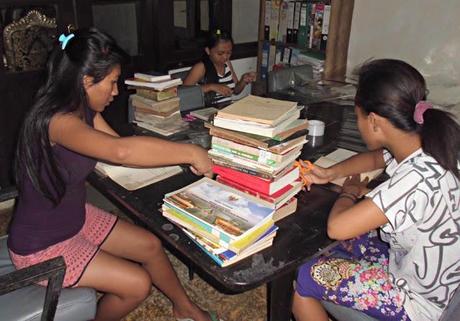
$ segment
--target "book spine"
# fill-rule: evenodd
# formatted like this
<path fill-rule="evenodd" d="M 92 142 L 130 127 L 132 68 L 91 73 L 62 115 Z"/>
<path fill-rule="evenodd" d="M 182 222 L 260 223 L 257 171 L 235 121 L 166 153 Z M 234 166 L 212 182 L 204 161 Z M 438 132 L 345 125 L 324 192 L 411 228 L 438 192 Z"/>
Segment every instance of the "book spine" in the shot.
<path fill-rule="evenodd" d="M 260 237 L 262 235 L 274 225 L 274 221 L 271 219 L 265 221 L 265 222 L 253 230 L 249 233 L 241 236 L 235 240 L 230 243 L 228 248 L 234 252 L 238 254 L 258 240 Z"/>
<path fill-rule="evenodd" d="M 146 89 L 136 89 L 136 95 L 140 96 L 147 99 L 150 99 L 154 101 L 163 101 L 172 98 L 177 97 L 177 93 L 176 93 L 172 91 L 164 91 L 160 92 L 152 90 Z"/>
<path fill-rule="evenodd" d="M 191 233 L 187 233 L 187 234 L 194 243 L 206 254 L 216 263 L 221 267 L 223 267 L 223 263 L 224 263 L 220 258 L 219 256 L 213 253 L 198 239 Z"/>
<path fill-rule="evenodd" d="M 223 152 L 221 152 L 215 149 L 208 150 L 208 154 L 212 156 L 217 156 L 217 157 L 237 164 L 241 164 L 242 166 L 251 168 L 257 171 L 263 171 L 267 173 L 271 173 L 275 172 L 275 168 L 272 167 L 267 165 L 261 164 L 255 161 L 245 158 Z"/>
<path fill-rule="evenodd" d="M 277 200 L 272 197 L 271 197 L 265 193 L 249 188 L 249 187 L 231 180 L 227 178 L 222 175 L 218 175 L 216 179 L 217 181 L 221 183 L 249 194 L 257 197 L 263 200 L 267 201 L 271 203 L 275 203 L 276 201 Z"/>
<path fill-rule="evenodd" d="M 221 166 L 227 167 L 240 172 L 243 173 L 267 179 L 272 179 L 273 175 L 269 174 L 269 173 L 258 171 L 254 169 L 248 168 L 232 162 L 220 159 L 219 157 L 213 157 L 213 155 L 210 155 L 213 160 L 214 163 Z"/>
<path fill-rule="evenodd" d="M 177 207 L 166 198 L 163 206 L 164 210 L 168 211 L 170 213 L 174 214 L 174 216 L 185 223 L 187 223 L 195 228 L 200 230 L 208 234 L 215 236 L 215 240 L 219 240 L 217 242 L 223 246 L 227 246 L 232 240 L 232 237 L 206 222 L 201 220 Z"/>
<path fill-rule="evenodd" d="M 264 26 L 264 40 L 270 40 L 270 30 L 271 12 L 271 2 L 270 0 L 266 0 L 265 3 L 265 7 Z"/>
<path fill-rule="evenodd" d="M 271 3 L 270 27 L 270 40 L 276 40 L 278 35 L 278 31 L 279 21 L 280 12 L 281 0 L 272 0 Z"/>
<path fill-rule="evenodd" d="M 266 165 L 271 166 L 275 166 L 279 163 L 283 161 L 282 155 L 278 154 L 274 154 L 268 151 L 262 150 L 249 150 L 243 147 L 234 146 L 234 147 L 215 142 L 212 142 L 212 148 L 219 152 L 244 158 Z"/>
<path fill-rule="evenodd" d="M 209 133 L 211 136 L 218 137 L 222 139 L 233 141 L 233 142 L 257 148 L 265 149 L 268 148 L 268 144 L 264 142 L 251 139 L 250 137 L 242 137 L 238 135 L 233 135 L 232 133 L 228 133 L 220 130 L 217 131 L 213 129 L 211 129 Z"/>
<path fill-rule="evenodd" d="M 270 45 L 269 41 L 264 41 L 263 45 L 262 46 L 262 55 L 261 60 L 262 58 L 261 65 L 261 79 L 266 79 L 268 78 L 269 66 L 270 49 Z"/>

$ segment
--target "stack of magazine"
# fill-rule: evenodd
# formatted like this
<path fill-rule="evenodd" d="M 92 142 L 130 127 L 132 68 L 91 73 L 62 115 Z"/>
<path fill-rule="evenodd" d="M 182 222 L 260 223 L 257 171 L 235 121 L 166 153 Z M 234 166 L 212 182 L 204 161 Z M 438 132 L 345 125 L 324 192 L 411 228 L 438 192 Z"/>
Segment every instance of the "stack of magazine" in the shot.
<path fill-rule="evenodd" d="M 219 111 L 215 117 L 213 125 L 208 125 L 212 139 L 209 154 L 215 164 L 213 170 L 217 175 L 217 181 L 271 203 L 275 207 L 274 220 L 276 221 L 296 212 L 297 200 L 294 196 L 301 190 L 302 185 L 299 179 L 299 169 L 293 165 L 300 154 L 303 146 L 307 141 L 306 136 L 308 123 L 306 119 L 299 119 L 300 111 L 296 102 L 286 101 L 254 96 L 247 96 L 241 100 Z"/>
<path fill-rule="evenodd" d="M 235 263 L 255 253 L 271 246 L 277 230 L 273 220 L 273 215 L 276 207 L 271 203 L 220 183 L 207 177 L 202 179 L 181 189 L 165 195 L 162 210 L 164 216 L 182 228 L 187 235 L 207 254 L 220 266 L 224 267 Z"/>
<path fill-rule="evenodd" d="M 139 73 L 135 73 L 134 78 L 125 80 L 125 84 L 136 91 L 135 94 L 130 95 L 130 102 L 134 115 L 135 120 L 138 126 L 155 132 L 164 136 L 168 136 L 188 128 L 188 124 L 182 120 L 179 108 L 180 99 L 177 95 L 177 86 L 182 84 L 181 79 L 172 79 L 170 75 L 154 76 L 147 74 Z"/>

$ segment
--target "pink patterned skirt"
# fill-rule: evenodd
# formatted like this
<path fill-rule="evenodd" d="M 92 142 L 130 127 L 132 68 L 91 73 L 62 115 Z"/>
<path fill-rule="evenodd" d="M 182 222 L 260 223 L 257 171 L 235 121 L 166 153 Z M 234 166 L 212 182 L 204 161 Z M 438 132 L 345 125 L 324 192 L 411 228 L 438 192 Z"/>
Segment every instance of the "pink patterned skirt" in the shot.
<path fill-rule="evenodd" d="M 63 256 L 67 268 L 66 269 L 63 287 L 73 287 L 77 286 L 80 279 L 88 265 L 98 252 L 101 245 L 106 239 L 117 222 L 117 217 L 94 206 L 86 203 L 86 217 L 85 222 L 81 230 L 74 236 L 66 240 L 48 247 L 45 249 L 35 253 L 23 256 L 9 251 L 11 259 L 16 268 L 20 269 L 59 256 Z M 41 285 L 47 285 L 47 280 L 38 283 Z"/>

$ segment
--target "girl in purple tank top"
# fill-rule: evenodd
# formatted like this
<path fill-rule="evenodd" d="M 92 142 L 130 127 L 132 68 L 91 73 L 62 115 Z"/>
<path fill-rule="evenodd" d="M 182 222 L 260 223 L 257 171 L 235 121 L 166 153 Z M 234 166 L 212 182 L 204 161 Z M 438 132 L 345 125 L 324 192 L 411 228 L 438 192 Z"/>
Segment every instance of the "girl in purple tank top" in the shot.
<path fill-rule="evenodd" d="M 97 160 L 129 166 L 152 167 L 176 164 L 190 164 L 193 173 L 211 175 L 211 162 L 205 150 L 195 145 L 175 143 L 151 137 L 120 137 L 100 115 L 118 93 L 117 82 L 120 75 L 121 65 L 126 55 L 108 35 L 93 28 L 81 30 L 59 38 L 60 44 L 51 54 L 47 67 L 47 78 L 37 95 L 36 100 L 24 123 L 18 142 L 16 167 L 17 179 L 20 195 L 11 226 L 8 244 L 12 260 L 17 267 L 21 268 L 58 256 L 63 256 L 67 266 L 64 287 L 91 287 L 105 294 L 99 302 L 95 320 L 119 320 L 137 307 L 149 294 L 153 283 L 172 301 L 174 316 L 178 319 L 201 321 L 217 320 L 215 316 L 201 309 L 189 299 L 175 274 L 158 238 L 146 230 L 131 224 L 86 203 L 85 178 L 93 170 Z"/>

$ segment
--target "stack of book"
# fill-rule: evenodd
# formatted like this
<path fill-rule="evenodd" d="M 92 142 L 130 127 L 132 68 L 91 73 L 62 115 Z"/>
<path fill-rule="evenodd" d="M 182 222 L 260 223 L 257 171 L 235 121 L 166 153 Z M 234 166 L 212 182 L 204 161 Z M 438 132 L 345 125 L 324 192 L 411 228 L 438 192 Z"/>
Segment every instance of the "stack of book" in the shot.
<path fill-rule="evenodd" d="M 154 131 L 164 136 L 168 136 L 187 128 L 187 123 L 182 120 L 179 108 L 179 97 L 177 97 L 177 87 L 182 83 L 181 79 L 172 79 L 170 75 L 156 76 L 140 73 L 135 73 L 134 78 L 125 80 L 125 84 L 136 91 L 135 94 L 130 95 L 130 103 L 132 107 L 136 123 L 141 127 Z"/>
<path fill-rule="evenodd" d="M 214 260 L 219 266 L 224 267 L 235 263 L 261 250 L 271 246 L 277 230 L 273 220 L 275 209 L 273 204 L 205 177 L 198 181 L 181 189 L 165 195 L 162 210 L 164 216 L 182 228 L 186 234 Z"/>
<path fill-rule="evenodd" d="M 299 179 L 299 169 L 293 165 L 295 161 L 299 156 L 303 145 L 307 142 L 306 137 L 308 123 L 306 119 L 299 119 L 300 110 L 295 102 L 252 96 L 247 96 L 239 101 L 219 111 L 215 117 L 213 125 L 208 125 L 212 138 L 209 153 L 214 163 L 213 170 L 217 175 L 217 181 L 254 196 L 271 204 L 275 208 L 274 219 L 276 221 L 295 212 L 298 200 L 294 197 L 301 189 L 302 185 Z"/>

